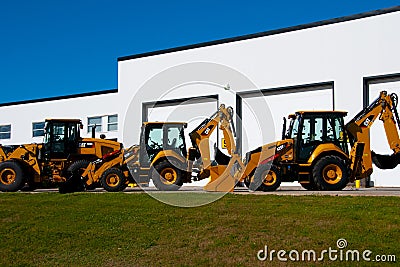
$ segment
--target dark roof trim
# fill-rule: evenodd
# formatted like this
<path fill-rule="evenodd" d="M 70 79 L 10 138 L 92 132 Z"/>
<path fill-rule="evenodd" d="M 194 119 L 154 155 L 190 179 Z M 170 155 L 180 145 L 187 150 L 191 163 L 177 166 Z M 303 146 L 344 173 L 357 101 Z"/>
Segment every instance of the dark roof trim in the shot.
<path fill-rule="evenodd" d="M 259 97 L 261 94 L 265 96 L 291 93 L 312 91 L 324 89 L 330 89 L 334 88 L 334 81 L 329 81 L 325 82 L 321 82 L 305 84 L 295 85 L 280 87 L 264 89 L 260 89 L 249 91 L 238 92 L 237 94 L 241 97 L 244 98 L 255 97 Z"/>
<path fill-rule="evenodd" d="M 170 106 L 184 104 L 182 103 L 188 104 L 205 103 L 213 101 L 218 101 L 219 99 L 218 95 L 208 95 L 204 96 L 200 96 L 187 98 L 176 99 L 164 100 L 160 101 L 144 102 L 142 104 L 142 122 L 147 122 L 148 120 L 148 111 L 150 108 Z"/>
<path fill-rule="evenodd" d="M 0 107 L 10 106 L 17 105 L 27 104 L 44 102 L 51 101 L 68 99 L 84 97 L 91 96 L 102 95 L 106 94 L 117 93 L 119 89 L 112 89 L 108 90 L 104 90 L 95 92 L 84 93 L 64 96 L 51 97 L 45 98 L 32 100 L 28 100 L 12 102 L 4 103 L 0 103 Z"/>
<path fill-rule="evenodd" d="M 295 26 L 252 34 L 229 38 L 195 44 L 161 50 L 133 55 L 120 57 L 119 56 L 118 61 L 122 61 L 146 57 L 181 51 L 215 45 L 239 41 L 256 38 L 279 34 L 312 28 L 323 26 L 365 18 L 400 11 L 400 6 L 397 6 L 389 8 L 383 9 L 353 15 L 337 18 L 316 22 Z"/>

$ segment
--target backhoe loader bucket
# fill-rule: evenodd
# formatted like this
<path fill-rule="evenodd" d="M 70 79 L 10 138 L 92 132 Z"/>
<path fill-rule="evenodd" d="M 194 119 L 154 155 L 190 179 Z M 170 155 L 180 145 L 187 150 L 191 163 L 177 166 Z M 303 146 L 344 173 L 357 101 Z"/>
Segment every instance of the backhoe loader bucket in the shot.
<path fill-rule="evenodd" d="M 389 155 L 384 155 L 378 154 L 372 151 L 371 152 L 372 160 L 373 162 L 378 168 L 383 169 L 394 169 L 400 162 L 400 153 Z"/>
<path fill-rule="evenodd" d="M 232 192 L 235 186 L 241 177 L 244 168 L 243 164 L 238 156 L 234 155 L 227 166 L 214 166 L 210 168 L 211 174 L 209 183 L 202 188 L 207 191 L 218 192 Z"/>

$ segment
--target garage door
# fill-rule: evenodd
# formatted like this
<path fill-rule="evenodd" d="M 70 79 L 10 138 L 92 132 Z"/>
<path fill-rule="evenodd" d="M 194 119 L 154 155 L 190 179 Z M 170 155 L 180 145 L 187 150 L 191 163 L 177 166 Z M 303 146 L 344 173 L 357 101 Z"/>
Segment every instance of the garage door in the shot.
<path fill-rule="evenodd" d="M 242 108 L 242 150 L 244 153 L 261 145 L 281 139 L 282 131 L 283 118 L 296 111 L 301 110 L 333 110 L 333 83 L 324 83 L 322 84 L 315 84 L 307 86 L 300 86 L 269 90 L 262 90 L 263 97 L 243 94 L 242 97 L 243 101 Z M 270 111 L 264 107 L 267 105 Z M 259 135 L 262 130 L 262 136 Z"/>
<path fill-rule="evenodd" d="M 400 166 L 398 166 L 394 169 L 390 170 L 382 170 L 373 165 L 373 173 L 371 176 L 371 181 L 373 181 L 376 186 L 391 186 L 400 187 Z M 380 154 L 392 154 L 393 152 L 389 147 L 386 137 L 382 122 L 378 120 L 376 120 L 370 131 L 371 141 L 371 149 Z M 379 92 L 384 90 L 390 93 L 395 93 L 400 96 L 400 78 L 399 81 L 385 82 L 369 84 L 369 104 L 379 96 Z"/>

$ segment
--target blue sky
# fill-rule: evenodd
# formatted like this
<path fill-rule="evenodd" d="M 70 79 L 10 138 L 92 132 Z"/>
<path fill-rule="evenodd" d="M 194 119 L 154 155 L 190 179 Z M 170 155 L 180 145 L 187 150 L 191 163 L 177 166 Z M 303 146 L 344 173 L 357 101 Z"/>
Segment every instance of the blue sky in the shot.
<path fill-rule="evenodd" d="M 0 0 L 0 48 L 1 53 L 0 68 L 1 103 L 99 91 L 117 88 L 117 58 L 123 56 L 254 33 L 370 11 L 400 5 L 400 1 L 381 0 L 373 1 L 351 1 L 347 0 L 323 1 L 319 0 L 303 1 L 212 1 L 208 0 L 198 1 L 173 1 L 83 0 L 79 1 L 51 0 Z"/>

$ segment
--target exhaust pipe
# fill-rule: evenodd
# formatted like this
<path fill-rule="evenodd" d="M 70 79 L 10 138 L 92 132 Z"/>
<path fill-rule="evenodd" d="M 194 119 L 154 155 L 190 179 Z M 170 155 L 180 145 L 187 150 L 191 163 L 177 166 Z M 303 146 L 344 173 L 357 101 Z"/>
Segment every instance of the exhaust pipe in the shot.
<path fill-rule="evenodd" d="M 383 169 L 393 169 L 397 167 L 397 166 L 400 162 L 400 153 L 389 155 L 384 155 L 378 154 L 373 151 L 371 151 L 372 161 L 378 168 Z"/>
<path fill-rule="evenodd" d="M 91 130 L 92 138 L 95 138 L 96 129 L 97 125 L 95 124 L 92 128 Z"/>

